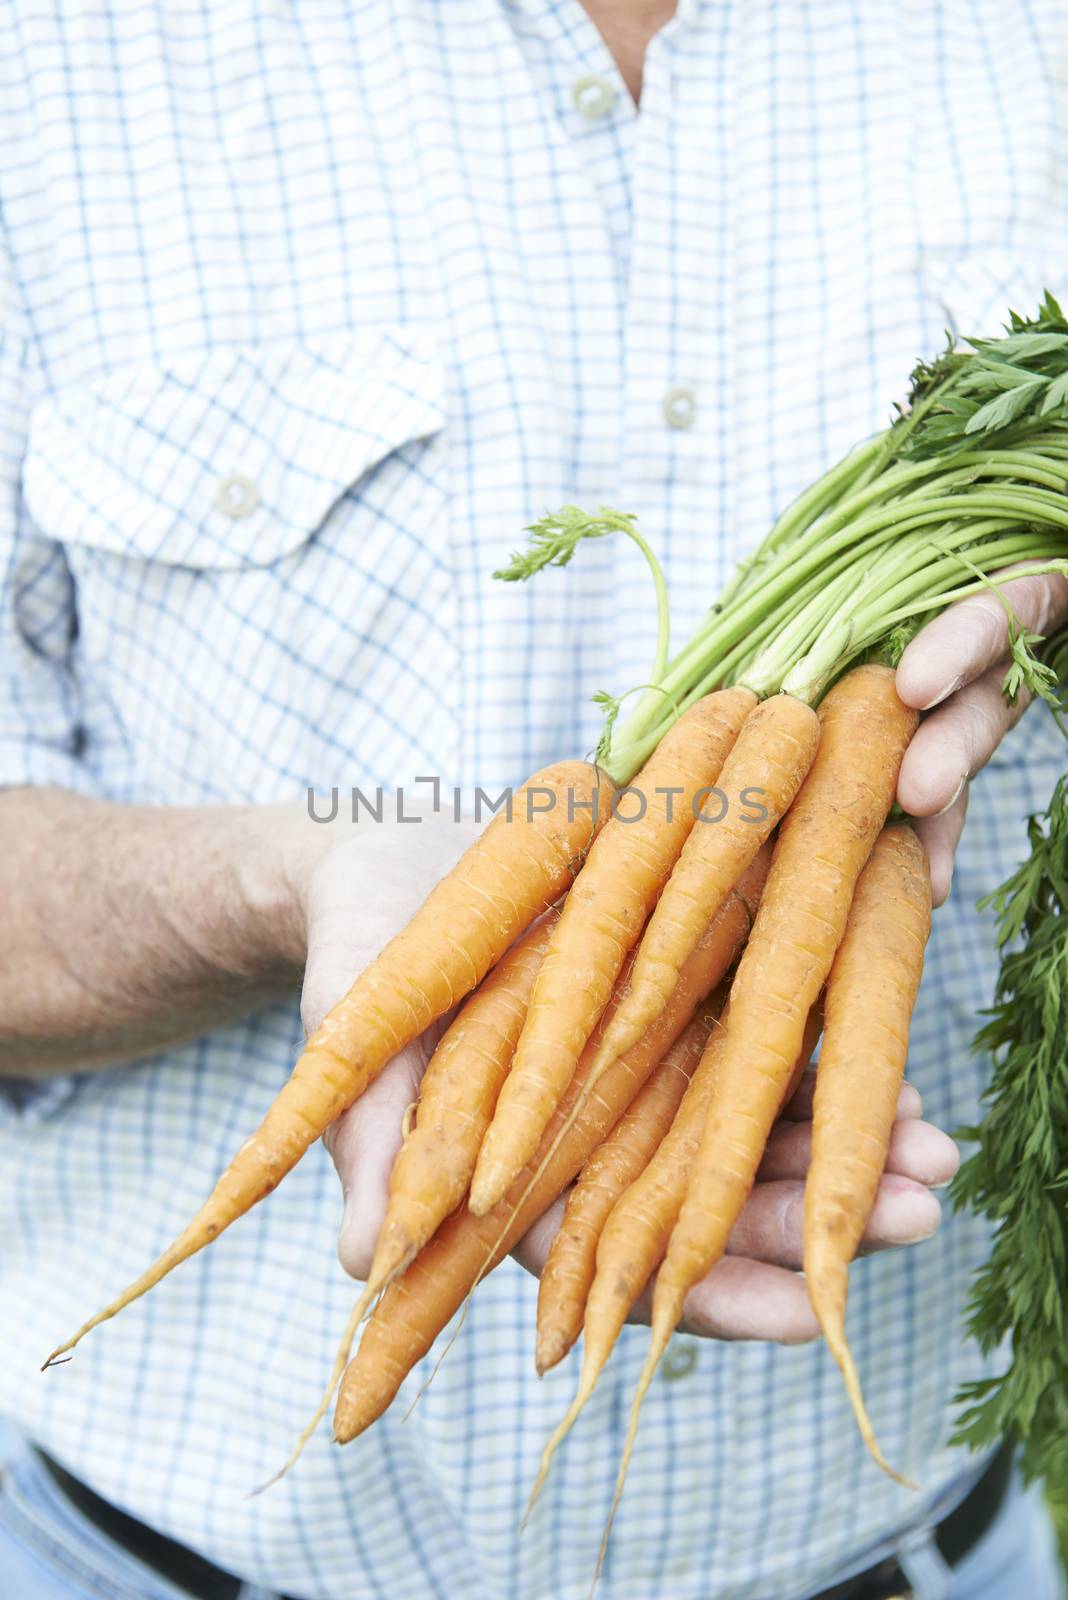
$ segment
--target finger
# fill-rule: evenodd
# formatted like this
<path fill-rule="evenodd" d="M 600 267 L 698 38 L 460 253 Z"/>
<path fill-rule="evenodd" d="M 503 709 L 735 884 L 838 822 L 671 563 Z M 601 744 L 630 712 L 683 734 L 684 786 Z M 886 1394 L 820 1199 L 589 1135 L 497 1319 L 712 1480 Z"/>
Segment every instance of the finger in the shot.
<path fill-rule="evenodd" d="M 524 1268 L 535 1276 L 539 1276 L 544 1267 L 552 1242 L 562 1222 L 569 1190 L 564 1192 L 532 1226 L 519 1242 L 512 1253 Z"/>
<path fill-rule="evenodd" d="M 898 782 L 898 799 L 903 808 L 914 816 L 931 816 L 945 811 L 958 797 L 968 779 L 981 770 L 1012 727 L 1019 721 L 1030 699 L 1023 691 L 1011 705 L 1002 691 L 1006 668 L 1003 661 L 961 690 L 922 721 L 904 756 Z"/>
<path fill-rule="evenodd" d="M 964 827 L 969 800 L 969 790 L 967 785 L 947 811 L 935 816 L 914 819 L 913 826 L 927 853 L 931 877 L 932 902 L 935 907 L 941 906 L 948 897 L 952 883 L 956 850 Z"/>
<path fill-rule="evenodd" d="M 354 1278 L 366 1279 L 386 1207 L 390 1169 L 401 1143 L 404 1115 L 416 1097 L 426 1059 L 425 1050 L 418 1043 L 400 1052 L 360 1097 L 330 1128 L 323 1138 L 340 1177 L 344 1199 L 344 1210 L 338 1238 L 338 1254 L 342 1265 Z"/>
<path fill-rule="evenodd" d="M 898 1121 L 892 1131 L 885 1170 L 935 1188 L 950 1182 L 959 1165 L 959 1151 L 952 1139 L 931 1124 L 913 1117 Z M 778 1123 L 769 1139 L 757 1179 L 758 1183 L 804 1179 L 810 1163 L 812 1123 Z"/>
<path fill-rule="evenodd" d="M 874 1205 L 862 1238 L 858 1254 L 865 1255 L 885 1249 L 907 1246 L 921 1242 L 935 1234 L 941 1222 L 942 1208 L 937 1196 L 930 1188 L 907 1177 L 889 1173 L 881 1180 Z"/>
<path fill-rule="evenodd" d="M 897 691 L 905 703 L 919 710 L 928 710 L 979 677 L 1009 654 L 1009 619 L 1001 597 L 986 590 L 953 605 L 929 622 L 908 645 L 897 668 Z M 1068 581 L 1056 573 L 1012 579 L 1001 587 L 1000 594 L 1022 626 L 1028 631 L 1048 635 L 1068 617 Z"/>
<path fill-rule="evenodd" d="M 791 1122 L 806 1122 L 812 1119 L 817 1072 L 817 1066 L 813 1065 L 807 1069 L 794 1095 L 784 1108 L 781 1117 Z M 898 1119 L 920 1117 L 922 1113 L 922 1099 L 917 1090 L 907 1082 L 901 1084 L 896 1115 Z"/>
<path fill-rule="evenodd" d="M 802 1266 L 802 1236 L 804 1205 L 804 1184 L 796 1179 L 757 1184 L 727 1244 L 729 1254 L 796 1270 Z M 881 1180 L 872 1211 L 862 1239 L 862 1248 L 868 1251 L 915 1243 L 930 1236 L 936 1230 L 942 1212 L 937 1197 L 921 1184 L 895 1174 L 886 1174 Z"/>
<path fill-rule="evenodd" d="M 757 1340 L 796 1344 L 818 1339 L 820 1331 L 810 1304 L 804 1282 L 796 1273 L 741 1257 L 727 1257 L 686 1296 L 679 1332 L 723 1340 Z M 633 1308 L 628 1321 L 649 1324 L 653 1289 L 650 1284 Z"/>

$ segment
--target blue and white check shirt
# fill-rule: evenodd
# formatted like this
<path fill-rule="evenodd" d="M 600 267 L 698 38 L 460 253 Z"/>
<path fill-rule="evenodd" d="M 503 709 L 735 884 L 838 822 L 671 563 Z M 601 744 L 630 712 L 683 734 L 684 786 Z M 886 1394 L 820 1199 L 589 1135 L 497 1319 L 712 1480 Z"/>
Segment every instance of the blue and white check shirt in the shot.
<path fill-rule="evenodd" d="M 640 116 L 579 0 L 177 0 L 159 8 L 128 0 L 8 0 L 0 33 L 0 199 L 4 226 L 0 553 L 0 782 L 61 785 L 131 803 L 262 802 L 337 783 L 393 786 L 430 771 L 471 791 L 591 747 L 599 723 L 589 693 L 642 681 L 653 649 L 654 607 L 640 558 L 627 541 L 603 541 L 524 589 L 489 576 L 532 517 L 567 500 L 635 511 L 665 561 L 680 641 L 779 508 L 855 440 L 883 425 L 916 356 L 1065 284 L 1068 16 L 1057 0 L 686 1 L 649 49 Z M 407 1425 L 404 1398 L 365 1438 L 339 1451 L 322 1431 L 295 1472 L 260 1499 L 242 1497 L 281 1461 L 318 1396 L 354 1292 L 334 1258 L 339 1186 L 317 1148 L 269 1201 L 45 1378 L 35 1371 L 44 1350 L 142 1268 L 190 1215 L 288 1072 L 301 1035 L 294 1003 L 136 1064 L 6 1095 L 0 1137 L 0 1407 L 105 1497 L 255 1582 L 315 1600 L 538 1600 L 585 1595 L 647 1334 L 630 1329 L 521 1540 L 515 1529 L 543 1440 L 572 1392 L 575 1358 L 538 1383 L 533 1375 L 534 1283 L 509 1262 L 482 1287 L 462 1337 Z M 700 1343 L 689 1375 L 657 1380 L 604 1575 L 604 1600 L 791 1600 L 871 1559 L 967 1467 L 947 1446 L 952 1393 L 982 1365 L 961 1334 L 961 1306 L 986 1239 L 974 1222 L 948 1219 L 936 1239 L 855 1268 L 849 1325 L 885 1452 L 929 1490 L 917 1499 L 890 1483 L 867 1461 L 826 1350 Z M 953 898 L 936 919 L 909 1069 L 931 1117 L 948 1129 L 973 1118 L 985 1072 L 967 1045 L 993 980 L 992 927 L 972 907 L 1019 857 L 1025 813 L 1046 800 L 1063 752 L 1034 715 L 976 785 Z"/>

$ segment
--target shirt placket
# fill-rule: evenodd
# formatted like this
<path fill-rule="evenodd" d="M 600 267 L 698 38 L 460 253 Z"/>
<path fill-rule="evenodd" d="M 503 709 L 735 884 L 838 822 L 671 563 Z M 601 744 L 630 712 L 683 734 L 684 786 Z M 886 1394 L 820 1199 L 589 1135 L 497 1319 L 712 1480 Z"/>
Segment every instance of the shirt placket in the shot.
<path fill-rule="evenodd" d="M 513 25 L 529 66 L 553 106 L 557 118 L 571 142 L 599 204 L 601 215 L 590 223 L 607 229 L 617 268 L 617 281 L 621 296 L 625 293 L 632 228 L 632 170 L 639 115 L 618 67 L 594 23 L 577 0 L 512 0 Z"/>
<path fill-rule="evenodd" d="M 648 47 L 634 150 L 633 231 L 624 326 L 624 406 L 619 495 L 622 508 L 636 512 L 665 566 L 671 592 L 675 647 L 681 645 L 711 601 L 732 565 L 730 388 L 734 362 L 731 325 L 733 194 L 731 58 L 733 49 L 732 7 L 719 7 L 698 19 L 696 5 L 684 4 Z M 636 650 L 635 671 L 651 658 L 655 625 L 648 585 L 641 580 L 639 552 L 621 554 L 620 623 Z"/>
<path fill-rule="evenodd" d="M 559 437 L 561 498 L 588 508 L 621 504 L 626 296 L 632 226 L 633 157 L 639 115 L 608 47 L 578 0 L 507 0 L 506 10 L 535 92 L 551 115 L 553 181 L 587 197 L 583 215 L 569 209 L 566 232 L 540 237 L 532 220 L 529 249 L 563 258 L 570 264 L 550 290 L 572 301 L 573 335 L 558 369 L 560 412 L 565 421 Z M 630 560 L 626 539 L 607 539 L 588 546 L 574 563 L 568 579 L 575 629 L 572 653 L 576 691 L 571 748 L 592 750 L 604 721 L 589 697 L 597 690 L 625 689 L 634 678 L 636 657 L 618 624 L 619 596 L 637 590 L 641 605 L 656 615 L 647 574 Z M 542 585 L 533 603 L 550 611 L 560 604 L 553 589 Z"/>

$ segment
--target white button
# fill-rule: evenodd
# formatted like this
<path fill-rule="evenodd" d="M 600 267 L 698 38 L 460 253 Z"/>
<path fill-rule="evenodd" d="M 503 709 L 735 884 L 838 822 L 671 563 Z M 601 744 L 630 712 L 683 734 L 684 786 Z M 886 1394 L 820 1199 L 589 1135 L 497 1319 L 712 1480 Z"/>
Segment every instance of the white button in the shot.
<path fill-rule="evenodd" d="M 216 504 L 219 510 L 232 519 L 240 519 L 251 515 L 260 505 L 260 497 L 256 484 L 246 477 L 234 474 L 223 479 L 218 488 L 216 496 Z"/>
<path fill-rule="evenodd" d="M 573 87 L 573 101 L 578 111 L 590 120 L 601 118 L 609 114 L 615 102 L 616 92 L 612 84 L 607 80 L 595 75 L 589 75 L 578 80 Z"/>
<path fill-rule="evenodd" d="M 693 426 L 696 416 L 696 397 L 693 390 L 687 387 L 676 387 L 669 390 L 663 398 L 663 412 L 666 420 L 671 427 L 677 429 L 687 429 Z"/>
<path fill-rule="evenodd" d="M 694 1369 L 697 1363 L 697 1348 L 694 1342 L 681 1343 L 677 1338 L 671 1344 L 664 1358 L 661 1369 L 664 1379 L 669 1382 L 675 1382 L 689 1375 Z"/>

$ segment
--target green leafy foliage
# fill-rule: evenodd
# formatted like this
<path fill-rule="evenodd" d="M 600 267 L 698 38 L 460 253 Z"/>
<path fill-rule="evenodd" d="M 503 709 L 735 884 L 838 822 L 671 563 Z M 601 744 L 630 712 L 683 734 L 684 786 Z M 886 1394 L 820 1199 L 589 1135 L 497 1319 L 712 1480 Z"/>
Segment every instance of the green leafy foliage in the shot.
<path fill-rule="evenodd" d="M 966 442 L 968 435 L 981 434 L 988 440 L 1023 417 L 1068 419 L 1068 321 L 1052 295 L 1048 293 L 1031 322 L 1011 312 L 1008 334 L 1000 339 L 971 339 L 972 355 L 950 351 L 932 365 L 920 364 L 913 375 L 911 406 L 927 405 L 923 415 L 904 448 L 916 457 Z"/>
<path fill-rule="evenodd" d="M 637 517 L 602 505 L 594 514 L 570 504 L 546 514 L 527 529 L 530 539 L 527 549 L 513 553 L 507 566 L 495 572 L 493 577 L 507 581 L 524 581 L 549 566 L 566 567 L 581 542 L 622 533 L 640 550 L 651 576 L 657 603 L 657 643 L 649 681 L 640 687 L 644 689 L 643 705 L 662 696 L 672 708 L 676 702 L 661 684 L 668 660 L 670 629 L 670 609 L 664 573 L 653 550 L 638 528 Z M 604 692 L 594 697 L 605 713 L 605 726 L 596 751 L 597 762 L 617 781 L 626 781 L 633 773 L 627 753 L 618 759 L 611 740 L 623 698 Z"/>
<path fill-rule="evenodd" d="M 622 697 L 613 696 L 609 691 L 597 691 L 591 698 L 594 704 L 600 707 L 604 716 L 604 725 L 596 747 L 594 759 L 598 765 L 604 767 L 610 756 L 613 731 L 622 708 Z"/>
<path fill-rule="evenodd" d="M 968 1328 L 987 1354 L 1005 1348 L 1007 1364 L 999 1375 L 965 1386 L 957 1440 L 976 1448 L 987 1446 L 1012 1433 L 1020 1439 L 1024 1474 L 1045 1479 L 1052 1500 L 1068 1503 L 1068 1078 L 1068 777 L 1059 780 L 1047 812 L 1029 819 L 1030 855 L 986 903 L 996 911 L 1002 961 L 994 1005 L 975 1045 L 994 1058 L 994 1070 L 981 1126 L 963 1131 L 978 1147 L 961 1168 L 953 1188 L 954 1203 L 988 1218 L 996 1227 L 992 1256 L 977 1276 L 968 1309 Z"/>
<path fill-rule="evenodd" d="M 1014 615 L 1010 620 L 1010 640 L 1011 664 L 1003 681 L 1002 690 L 1011 705 L 1015 703 L 1021 691 L 1026 688 L 1033 697 L 1045 700 L 1059 715 L 1061 707 L 1056 670 L 1036 652 L 1036 647 L 1041 647 L 1045 636 L 1024 630 Z"/>
<path fill-rule="evenodd" d="M 869 650 L 866 659 L 870 661 L 881 662 L 896 668 L 906 649 L 927 619 L 922 614 L 896 625 L 885 635 L 883 640 Z"/>
<path fill-rule="evenodd" d="M 977 434 L 992 447 L 1013 437 L 1013 425 L 1025 420 L 1068 420 L 1068 323 L 1056 299 L 1047 292 L 1035 318 L 1027 320 L 1012 312 L 1007 333 L 999 339 L 970 340 L 971 353 L 950 348 L 933 363 L 919 363 L 911 376 L 910 407 L 919 417 L 902 440 L 901 455 L 921 458 L 958 449 Z"/>
<path fill-rule="evenodd" d="M 965 429 L 966 434 L 995 431 L 1007 426 L 1026 411 L 1035 401 L 1038 391 L 1046 387 L 1048 380 L 1039 377 L 1011 386 L 999 385 L 995 374 L 994 386 L 1000 386 L 1002 391 L 984 404 L 967 418 Z"/>
<path fill-rule="evenodd" d="M 524 581 L 549 566 L 567 566 L 582 540 L 599 538 L 613 533 L 622 532 L 634 537 L 637 531 L 637 519 L 633 514 L 623 513 L 608 507 L 600 507 L 596 513 L 589 513 L 574 505 L 566 505 L 554 512 L 548 512 L 525 530 L 530 536 L 528 548 L 512 553 L 506 566 L 494 572 L 494 578 L 506 581 Z"/>

